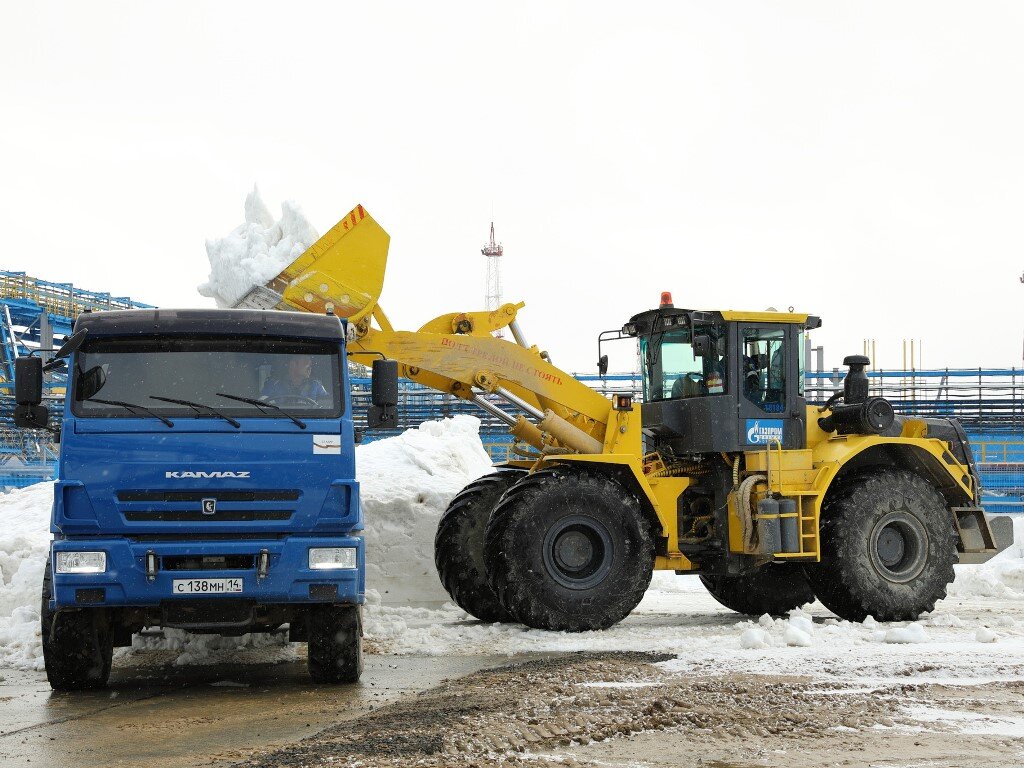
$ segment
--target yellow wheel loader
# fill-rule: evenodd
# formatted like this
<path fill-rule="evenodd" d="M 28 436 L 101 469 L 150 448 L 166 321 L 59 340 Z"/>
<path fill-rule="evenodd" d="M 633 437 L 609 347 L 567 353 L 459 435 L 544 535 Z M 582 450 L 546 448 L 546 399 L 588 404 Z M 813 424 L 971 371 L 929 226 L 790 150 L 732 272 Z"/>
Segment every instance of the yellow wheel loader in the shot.
<path fill-rule="evenodd" d="M 1009 518 L 987 516 L 981 507 L 979 481 L 967 437 L 955 419 L 897 417 L 888 401 L 869 395 L 866 357 L 850 356 L 844 388 L 819 409 L 804 398 L 804 333 L 821 325 L 816 316 L 790 312 L 701 311 L 674 307 L 669 297 L 598 339 L 601 370 L 608 364 L 599 345 L 621 338 L 638 345 L 643 383 L 642 405 L 627 395 L 603 396 L 553 365 L 547 353 L 528 343 L 516 317 L 524 304 L 507 304 L 493 312 L 455 312 L 435 318 L 416 331 L 395 331 L 378 303 L 387 262 L 388 236 L 360 205 L 275 280 L 249 294 L 239 306 L 330 312 L 348 317 L 353 359 L 372 365 L 381 356 L 398 362 L 403 377 L 475 403 L 510 427 L 520 459 L 505 463 L 457 494 L 440 523 L 434 547 L 440 580 L 458 606 L 484 621 L 515 620 L 532 627 L 573 632 L 606 628 L 624 619 L 640 601 L 655 569 L 698 575 L 715 599 L 730 609 L 749 615 L 780 614 L 816 598 L 844 619 L 911 620 L 932 609 L 954 577 L 953 564 L 983 562 L 1008 546 L 1013 536 Z M 387 407 L 369 414 L 375 423 L 395 423 Z M 508 328 L 512 341 L 493 335 Z"/>

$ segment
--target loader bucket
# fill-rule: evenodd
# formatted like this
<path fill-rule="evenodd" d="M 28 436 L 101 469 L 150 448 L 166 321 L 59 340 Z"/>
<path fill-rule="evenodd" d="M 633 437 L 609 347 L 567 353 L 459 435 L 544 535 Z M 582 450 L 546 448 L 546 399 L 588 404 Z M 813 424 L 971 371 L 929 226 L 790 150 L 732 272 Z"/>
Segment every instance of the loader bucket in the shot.
<path fill-rule="evenodd" d="M 256 286 L 234 306 L 243 308 L 299 310 L 323 314 L 330 310 L 336 315 L 357 322 L 370 314 L 375 306 L 383 287 L 390 237 L 362 206 L 358 205 L 278 275 L 264 286 Z"/>

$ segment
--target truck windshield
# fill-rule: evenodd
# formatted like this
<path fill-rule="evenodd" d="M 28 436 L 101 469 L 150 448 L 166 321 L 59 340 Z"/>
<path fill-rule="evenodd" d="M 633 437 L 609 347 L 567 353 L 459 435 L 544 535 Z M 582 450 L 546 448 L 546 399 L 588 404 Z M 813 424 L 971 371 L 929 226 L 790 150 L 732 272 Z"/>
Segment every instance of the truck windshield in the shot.
<path fill-rule="evenodd" d="M 138 413 L 112 403 L 125 402 L 143 406 L 154 414 L 172 419 L 202 417 L 293 419 L 297 417 L 324 418 L 340 416 L 344 407 L 341 389 L 341 362 L 339 346 L 328 342 L 236 337 L 232 338 L 168 338 L 96 339 L 86 343 L 77 354 L 73 382 L 72 410 L 77 416 L 115 418 L 138 417 Z"/>
<path fill-rule="evenodd" d="M 725 331 L 724 327 L 710 325 L 691 328 L 679 328 L 654 333 L 640 339 L 641 362 L 643 374 L 644 398 L 646 402 L 723 394 L 726 386 Z M 713 354 L 705 357 L 695 357 L 691 338 L 695 334 L 709 336 L 713 345 Z"/>

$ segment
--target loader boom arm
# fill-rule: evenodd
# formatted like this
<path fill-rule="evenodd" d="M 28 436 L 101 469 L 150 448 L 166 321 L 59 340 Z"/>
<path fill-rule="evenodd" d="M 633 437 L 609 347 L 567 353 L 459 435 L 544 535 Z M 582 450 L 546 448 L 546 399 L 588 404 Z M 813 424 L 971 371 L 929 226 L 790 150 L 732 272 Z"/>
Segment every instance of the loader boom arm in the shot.
<path fill-rule="evenodd" d="M 515 320 L 523 304 L 506 304 L 492 312 L 470 312 L 441 314 L 416 331 L 395 330 L 379 305 L 390 238 L 362 206 L 358 206 L 265 286 L 254 288 L 237 305 L 333 313 L 350 320 L 349 352 L 353 360 L 368 365 L 380 355 L 399 361 L 402 375 L 429 388 L 472 401 L 503 420 L 518 438 L 540 450 L 601 453 L 612 411 L 611 401 L 552 364 L 536 346 L 527 346 Z M 530 416 L 528 420 L 492 403 L 497 398 Z M 510 327 L 516 342 L 494 337 L 493 332 Z M 482 397 L 486 393 L 497 396 L 489 400 Z"/>

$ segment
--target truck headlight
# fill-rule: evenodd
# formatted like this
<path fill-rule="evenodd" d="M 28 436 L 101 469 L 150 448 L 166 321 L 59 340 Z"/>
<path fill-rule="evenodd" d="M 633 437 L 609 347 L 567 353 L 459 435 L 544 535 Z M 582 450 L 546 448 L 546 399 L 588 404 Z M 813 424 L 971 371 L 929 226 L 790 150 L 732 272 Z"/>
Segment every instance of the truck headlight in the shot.
<path fill-rule="evenodd" d="M 97 574 L 106 572 L 106 552 L 84 552 L 70 551 L 70 552 L 56 552 L 56 572 L 62 574 Z"/>
<path fill-rule="evenodd" d="M 310 548 L 308 558 L 309 568 L 315 570 L 354 569 L 357 567 L 357 549 L 353 547 L 342 547 L 340 548 Z"/>

